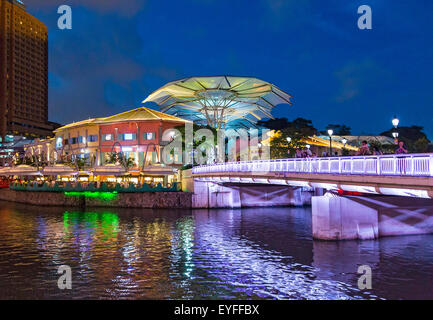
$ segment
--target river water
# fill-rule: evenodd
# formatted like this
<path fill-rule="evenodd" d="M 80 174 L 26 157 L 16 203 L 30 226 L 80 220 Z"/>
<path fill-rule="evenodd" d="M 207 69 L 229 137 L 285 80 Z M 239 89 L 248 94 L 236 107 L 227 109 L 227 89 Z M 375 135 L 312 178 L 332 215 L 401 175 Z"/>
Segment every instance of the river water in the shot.
<path fill-rule="evenodd" d="M 205 210 L 89 209 L 83 213 L 75 209 L 37 207 L 0 202 L 0 299 L 7 299 L 81 299 L 335 299 L 433 299 L 433 235 L 394 237 L 371 241 L 324 242 L 311 240 L 311 208 L 270 208 L 231 210 Z M 372 290 L 358 290 L 358 268 L 363 264 L 372 268 Z M 60 276 L 57 271 L 60 265 L 69 265 L 72 271 L 72 290 L 59 290 L 57 283 Z"/>

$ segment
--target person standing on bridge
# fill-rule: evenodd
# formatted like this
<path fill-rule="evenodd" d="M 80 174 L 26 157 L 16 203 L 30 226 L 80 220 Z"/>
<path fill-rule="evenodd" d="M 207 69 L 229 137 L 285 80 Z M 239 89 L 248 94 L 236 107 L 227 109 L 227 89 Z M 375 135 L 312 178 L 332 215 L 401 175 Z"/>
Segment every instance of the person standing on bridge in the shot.
<path fill-rule="evenodd" d="M 401 173 L 399 174 L 404 175 L 406 174 L 406 170 L 407 164 L 405 160 L 405 157 L 401 156 L 403 157 L 397 157 L 397 170 Z M 404 142 L 400 140 L 398 144 L 398 148 L 395 151 L 396 154 L 407 154 L 408 152 L 404 145 Z"/>
<path fill-rule="evenodd" d="M 371 155 L 370 148 L 369 150 L 368 142 L 364 140 L 363 142 L 362 140 L 361 146 L 357 152 L 356 155 L 358 156 L 362 156 Z"/>
<path fill-rule="evenodd" d="M 395 151 L 396 154 L 407 154 L 408 152 L 409 151 L 405 148 L 404 143 L 404 142 L 400 140 L 398 144 L 399 146 Z"/>

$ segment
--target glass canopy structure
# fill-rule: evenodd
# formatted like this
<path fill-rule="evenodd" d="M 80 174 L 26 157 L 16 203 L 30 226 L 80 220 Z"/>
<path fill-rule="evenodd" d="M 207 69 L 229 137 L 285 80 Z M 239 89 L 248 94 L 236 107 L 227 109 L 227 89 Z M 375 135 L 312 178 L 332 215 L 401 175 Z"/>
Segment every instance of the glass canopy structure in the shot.
<path fill-rule="evenodd" d="M 291 96 L 272 84 L 255 78 L 247 77 L 223 76 L 212 76 L 210 77 L 193 77 L 171 82 L 149 95 L 143 102 L 154 102 L 160 106 L 161 111 L 179 117 L 191 120 L 200 125 L 207 125 L 219 129 L 245 127 L 249 128 L 255 125 L 257 121 L 263 118 L 272 118 L 271 111 L 277 104 L 291 104 Z"/>

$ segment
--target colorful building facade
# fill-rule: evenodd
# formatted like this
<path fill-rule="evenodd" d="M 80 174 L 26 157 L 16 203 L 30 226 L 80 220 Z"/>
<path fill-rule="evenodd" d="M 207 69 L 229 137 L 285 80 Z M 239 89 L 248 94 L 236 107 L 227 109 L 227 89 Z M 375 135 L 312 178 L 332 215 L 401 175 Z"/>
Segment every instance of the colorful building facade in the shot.
<path fill-rule="evenodd" d="M 109 162 L 110 157 L 113 152 L 121 152 L 134 161 L 134 167 L 139 168 L 161 162 L 161 153 L 164 146 L 170 142 L 169 138 L 162 135 L 167 130 L 184 125 L 188 121 L 183 119 L 162 113 L 145 107 L 141 107 L 130 111 L 104 118 L 91 119 L 78 122 L 67 125 L 55 130 L 55 151 L 64 157 L 71 158 L 77 157 L 81 159 L 86 159 L 99 166 L 103 165 Z"/>
<path fill-rule="evenodd" d="M 189 121 L 143 107 L 104 118 L 89 119 L 63 126 L 54 131 L 56 137 L 45 140 L 38 140 L 25 146 L 26 157 L 35 156 L 47 163 L 69 162 L 73 164 L 81 163 L 81 168 L 76 167 L 77 171 L 89 171 L 91 176 L 94 170 L 114 163 L 112 157 L 114 153 L 121 153 L 130 162 L 127 175 L 135 175 L 135 179 L 130 177 L 127 181 L 135 182 L 143 180 L 150 182 L 171 182 L 176 168 L 165 166 L 161 160 L 162 150 L 171 140 L 170 129 L 185 125 Z M 109 176 L 101 178 L 105 181 L 125 181 L 113 174 Z"/>

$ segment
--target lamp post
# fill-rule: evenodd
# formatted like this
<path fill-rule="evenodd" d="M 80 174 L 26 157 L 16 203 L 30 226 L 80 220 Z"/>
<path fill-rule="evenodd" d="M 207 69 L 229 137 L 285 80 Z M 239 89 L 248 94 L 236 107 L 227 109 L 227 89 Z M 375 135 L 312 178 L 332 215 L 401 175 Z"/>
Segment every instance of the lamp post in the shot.
<path fill-rule="evenodd" d="M 395 144 L 398 144 L 398 140 L 399 134 L 398 132 L 393 132 L 392 135 L 394 138 L 394 140 Z"/>
<path fill-rule="evenodd" d="M 288 154 L 290 158 L 290 146 L 292 139 L 291 137 L 287 137 L 286 139 L 288 143 Z"/>
<path fill-rule="evenodd" d="M 392 123 L 395 129 L 397 130 L 397 128 L 399 124 L 400 121 L 395 115 L 392 121 Z M 399 143 L 398 142 L 399 133 L 396 131 L 392 133 L 393 138 L 394 136 L 395 144 Z"/>
<path fill-rule="evenodd" d="M 332 156 L 332 137 L 333 133 L 334 133 L 332 129 L 329 129 L 328 132 L 330 143 L 330 156 Z"/>
<path fill-rule="evenodd" d="M 347 148 L 346 150 L 346 145 L 348 141 L 346 138 L 343 138 L 341 142 L 343 143 L 342 156 L 348 155 Z"/>

